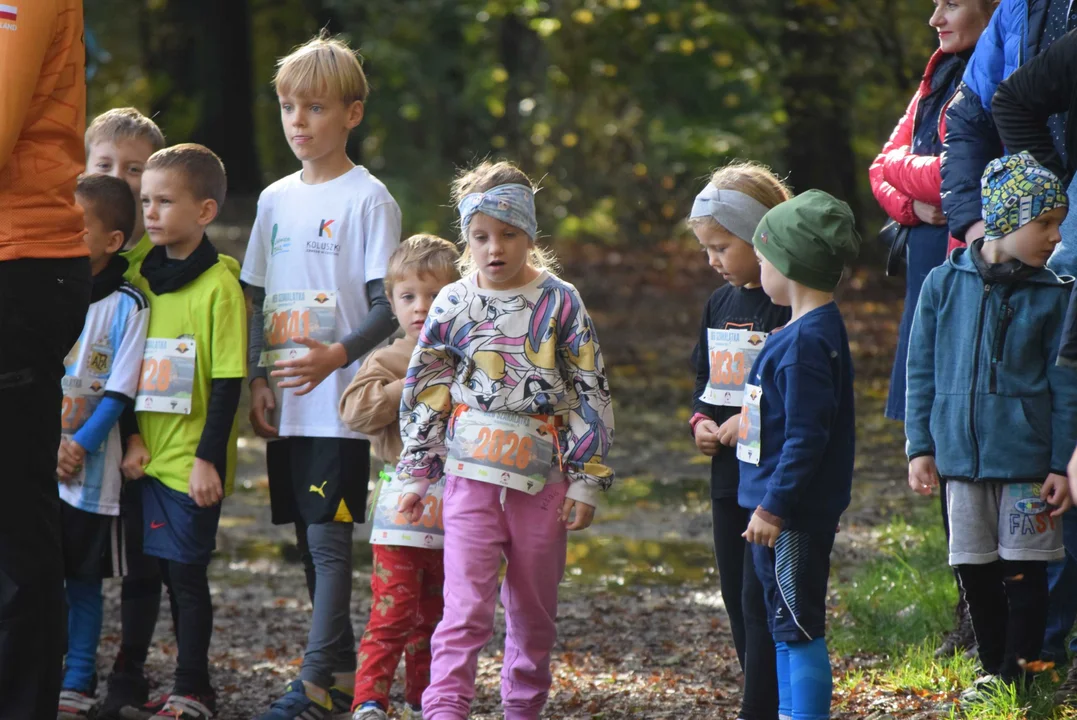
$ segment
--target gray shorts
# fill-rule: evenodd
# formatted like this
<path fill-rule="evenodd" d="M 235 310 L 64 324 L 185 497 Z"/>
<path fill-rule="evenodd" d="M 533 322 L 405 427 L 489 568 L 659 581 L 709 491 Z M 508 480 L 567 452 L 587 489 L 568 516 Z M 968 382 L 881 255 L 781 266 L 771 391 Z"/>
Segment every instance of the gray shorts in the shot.
<path fill-rule="evenodd" d="M 998 559 L 1020 561 L 1053 561 L 1064 558 L 1062 518 L 1051 517 L 1052 507 L 1040 499 L 1041 483 L 1010 483 L 947 481 L 946 488 L 950 527 L 949 562 L 950 566 L 987 564 Z"/>

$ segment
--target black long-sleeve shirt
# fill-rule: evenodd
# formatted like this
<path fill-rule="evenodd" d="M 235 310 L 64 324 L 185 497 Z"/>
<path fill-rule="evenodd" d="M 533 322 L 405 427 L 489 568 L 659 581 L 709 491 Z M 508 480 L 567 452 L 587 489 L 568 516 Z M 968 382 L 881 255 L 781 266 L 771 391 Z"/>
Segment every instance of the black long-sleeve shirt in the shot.
<path fill-rule="evenodd" d="M 720 425 L 741 412 L 740 408 L 712 405 L 700 399 L 707 385 L 710 374 L 708 346 L 708 329 L 738 329 L 768 332 L 787 323 L 791 316 L 791 308 L 776 306 L 761 288 L 744 289 L 727 284 L 715 291 L 706 304 L 700 328 L 699 340 L 692 356 L 692 363 L 697 373 L 693 398 L 693 411 L 707 416 Z M 739 466 L 735 448 L 721 446 L 717 455 L 711 459 L 711 497 L 718 499 L 738 496 Z"/>

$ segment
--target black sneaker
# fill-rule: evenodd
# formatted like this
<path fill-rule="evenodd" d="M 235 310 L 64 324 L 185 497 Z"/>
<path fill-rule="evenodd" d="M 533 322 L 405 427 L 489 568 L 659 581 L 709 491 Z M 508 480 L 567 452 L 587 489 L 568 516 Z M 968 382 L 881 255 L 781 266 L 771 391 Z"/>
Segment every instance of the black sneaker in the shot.
<path fill-rule="evenodd" d="M 132 713 L 139 712 L 149 699 L 149 683 L 143 674 L 129 671 L 115 671 L 110 675 L 107 685 L 107 692 L 99 710 L 99 719 L 104 720 L 124 720 L 130 717 Z M 123 714 L 126 709 L 128 714 Z"/>
<path fill-rule="evenodd" d="M 123 720 L 147 720 L 158 715 L 167 706 L 170 696 L 164 695 L 154 700 L 151 700 L 139 706 L 126 706 L 120 710 L 119 717 Z"/>
<path fill-rule="evenodd" d="M 1066 677 L 1056 690 L 1053 698 L 1055 706 L 1072 707 L 1077 707 L 1077 658 L 1071 664 L 1068 670 Z"/>

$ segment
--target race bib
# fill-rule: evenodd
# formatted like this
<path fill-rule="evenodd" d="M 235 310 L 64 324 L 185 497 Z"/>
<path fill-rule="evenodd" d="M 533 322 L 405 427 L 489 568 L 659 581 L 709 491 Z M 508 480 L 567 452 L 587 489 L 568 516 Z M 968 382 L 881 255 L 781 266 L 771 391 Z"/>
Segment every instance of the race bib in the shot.
<path fill-rule="evenodd" d="M 271 366 L 279 360 L 297 359 L 306 355 L 310 349 L 294 341 L 295 337 L 308 337 L 327 345 L 334 343 L 336 339 L 336 292 L 306 290 L 275 293 L 267 296 L 263 306 L 264 316 L 264 349 L 259 356 L 259 367 Z"/>
<path fill-rule="evenodd" d="M 500 412 L 487 412 L 469 408 L 454 418 L 448 436 L 448 456 L 445 470 L 454 475 L 510 488 L 534 495 L 542 491 L 553 464 L 554 443 L 558 441 L 556 428 L 530 416 Z"/>
<path fill-rule="evenodd" d="M 423 515 L 417 523 L 410 523 L 397 509 L 402 487 L 395 474 L 394 468 L 387 466 L 380 474 L 380 480 L 371 504 L 371 518 L 372 526 L 370 544 L 392 545 L 436 549 L 444 549 L 444 531 L 442 507 L 442 498 L 445 483 L 444 479 L 430 486 L 422 502 L 425 507 Z"/>
<path fill-rule="evenodd" d="M 742 461 L 758 466 L 760 461 L 761 437 L 761 420 L 760 403 L 762 396 L 762 389 L 757 385 L 745 384 L 743 402 L 738 435 L 737 458 Z"/>
<path fill-rule="evenodd" d="M 157 412 L 190 415 L 195 374 L 196 344 L 193 339 L 148 338 L 146 342 L 139 387 L 135 402 L 135 410 L 139 412 Z"/>
<path fill-rule="evenodd" d="M 86 384 L 82 378 L 71 376 L 65 376 L 62 380 L 63 395 L 62 402 L 61 429 L 63 435 L 72 435 L 78 431 L 95 411 L 105 393 L 104 384 L 96 380 Z"/>
<path fill-rule="evenodd" d="M 700 399 L 712 405 L 738 407 L 743 405 L 744 383 L 767 338 L 767 333 L 745 330 L 728 330 L 708 329 L 708 351 L 710 374 L 707 385 Z"/>

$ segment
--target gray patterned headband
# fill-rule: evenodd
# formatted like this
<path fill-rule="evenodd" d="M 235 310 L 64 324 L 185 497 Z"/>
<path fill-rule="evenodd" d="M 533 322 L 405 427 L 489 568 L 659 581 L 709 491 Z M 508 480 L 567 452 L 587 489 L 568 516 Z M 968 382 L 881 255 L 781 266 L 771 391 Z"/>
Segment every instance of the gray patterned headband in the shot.
<path fill-rule="evenodd" d="M 533 189 L 521 184 L 503 184 L 481 193 L 470 193 L 459 202 L 458 208 L 462 233 L 466 236 L 471 220 L 476 213 L 484 214 L 521 229 L 531 238 L 535 240 L 537 233 L 537 224 Z"/>
<path fill-rule="evenodd" d="M 734 190 L 719 189 L 709 183 L 695 198 L 690 218 L 711 217 L 731 233 L 745 242 L 751 244 L 757 226 L 769 209 L 746 194 Z"/>

